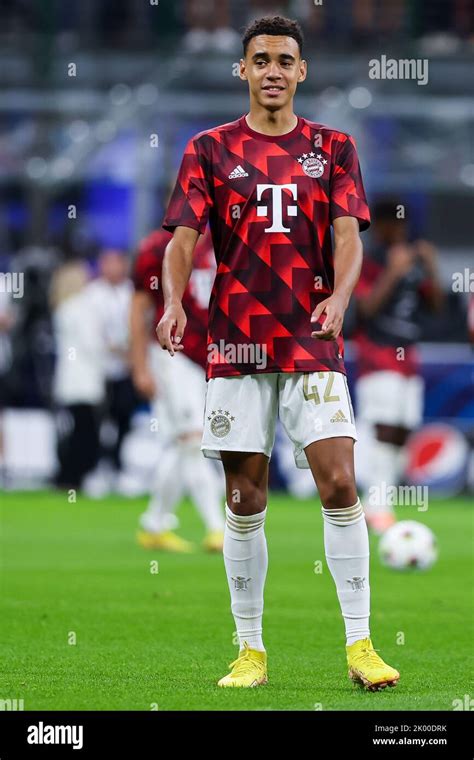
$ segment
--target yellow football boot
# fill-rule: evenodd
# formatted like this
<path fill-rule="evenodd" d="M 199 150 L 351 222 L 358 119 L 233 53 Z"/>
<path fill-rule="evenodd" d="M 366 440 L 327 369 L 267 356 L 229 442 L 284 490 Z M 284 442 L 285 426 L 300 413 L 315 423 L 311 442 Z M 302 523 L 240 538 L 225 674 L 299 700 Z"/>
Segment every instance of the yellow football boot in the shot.
<path fill-rule="evenodd" d="M 248 688 L 266 684 L 268 680 L 267 675 L 267 653 L 249 648 L 248 644 L 244 641 L 244 648 L 241 650 L 237 659 L 229 665 L 231 672 L 227 675 L 219 680 L 218 686 L 223 687 L 243 687 Z"/>
<path fill-rule="evenodd" d="M 203 541 L 203 547 L 206 551 L 211 552 L 217 552 L 219 553 L 223 551 L 224 534 L 220 531 L 210 531 L 205 537 Z"/>
<path fill-rule="evenodd" d="M 357 641 L 352 645 L 346 646 L 347 660 L 349 668 L 349 678 L 355 682 L 360 683 L 367 689 L 371 691 L 383 690 L 386 686 L 395 687 L 400 677 L 399 672 L 384 662 L 373 647 L 370 637 Z"/>
<path fill-rule="evenodd" d="M 145 531 L 139 531 L 137 534 L 137 541 L 139 545 L 146 549 L 156 549 L 178 553 L 192 553 L 194 550 L 194 545 L 182 538 L 172 531 L 168 531 L 160 533 L 153 533 Z"/>

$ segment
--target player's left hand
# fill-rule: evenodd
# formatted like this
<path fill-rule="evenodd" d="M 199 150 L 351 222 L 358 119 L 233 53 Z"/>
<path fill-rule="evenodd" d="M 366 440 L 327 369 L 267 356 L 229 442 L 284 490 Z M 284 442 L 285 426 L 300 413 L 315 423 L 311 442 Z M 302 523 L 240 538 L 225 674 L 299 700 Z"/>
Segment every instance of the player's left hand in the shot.
<path fill-rule="evenodd" d="M 311 337 L 328 341 L 336 339 L 341 333 L 345 311 L 347 305 L 341 297 L 334 294 L 319 303 L 313 312 L 311 318 L 311 323 L 315 323 L 319 321 L 322 315 L 326 314 L 320 330 L 312 331 Z"/>

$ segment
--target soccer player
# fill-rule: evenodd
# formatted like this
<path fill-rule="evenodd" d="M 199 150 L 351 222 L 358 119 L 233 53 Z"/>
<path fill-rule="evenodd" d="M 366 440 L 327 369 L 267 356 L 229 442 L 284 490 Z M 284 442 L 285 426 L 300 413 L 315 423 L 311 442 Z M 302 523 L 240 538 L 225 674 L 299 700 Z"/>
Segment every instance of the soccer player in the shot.
<path fill-rule="evenodd" d="M 152 401 L 164 447 L 158 464 L 152 496 L 147 511 L 141 516 L 138 540 L 143 547 L 186 553 L 193 550 L 193 545 L 171 530 L 177 525 L 175 511 L 185 490 L 189 493 L 200 514 L 206 528 L 203 547 L 209 551 L 222 551 L 224 524 L 219 477 L 212 463 L 204 459 L 200 451 L 206 386 L 205 377 L 206 359 L 207 311 L 212 283 L 215 273 L 215 261 L 210 236 L 206 233 L 194 251 L 193 272 L 182 302 L 189 319 L 185 353 L 172 358 L 161 350 L 147 318 L 149 312 L 154 310 L 154 325 L 163 316 L 163 295 L 161 285 L 161 270 L 164 251 L 172 235 L 163 231 L 154 231 L 142 242 L 134 266 L 134 279 L 135 292 L 132 300 L 131 323 L 131 337 L 133 376 L 137 390 Z"/>
<path fill-rule="evenodd" d="M 13 307 L 13 300 L 11 294 L 4 290 L 0 290 L 0 488 L 3 488 L 6 477 L 5 447 L 3 435 L 3 411 L 7 407 L 9 392 L 9 375 L 12 363 L 12 347 L 11 334 L 15 321 Z"/>
<path fill-rule="evenodd" d="M 383 662 L 372 646 L 369 627 L 369 548 L 367 528 L 355 484 L 353 458 L 355 426 L 345 373 L 341 332 L 344 313 L 360 272 L 363 251 L 358 230 L 368 228 L 369 216 L 354 141 L 349 135 L 294 115 L 293 101 L 297 85 L 306 79 L 307 65 L 302 56 L 303 36 L 297 22 L 276 16 L 257 20 L 245 31 L 239 77 L 249 83 L 250 111 L 237 120 L 196 135 L 187 146 L 163 227 L 175 233 L 165 252 L 163 267 L 165 313 L 157 328 L 161 346 L 176 357 L 186 343 L 186 314 L 181 301 L 192 266 L 192 254 L 197 239 L 209 221 L 218 265 L 209 308 L 208 383 L 202 448 L 206 456 L 221 458 L 225 470 L 227 498 L 224 558 L 240 652 L 229 673 L 218 682 L 221 687 L 253 687 L 267 682 L 267 657 L 262 637 L 264 587 L 268 561 L 264 526 L 267 507 L 268 465 L 272 450 L 277 413 L 294 445 L 296 464 L 311 468 L 323 505 L 324 537 L 327 562 L 335 583 L 345 626 L 349 676 L 373 690 L 396 684 L 400 673 Z"/>
<path fill-rule="evenodd" d="M 107 248 L 101 252 L 98 262 L 99 275 L 88 287 L 92 307 L 95 311 L 102 329 L 105 345 L 106 398 L 102 420 L 111 422 L 116 432 L 115 439 L 110 444 L 102 445 L 99 467 L 88 479 L 88 486 L 91 493 L 97 496 L 106 495 L 114 486 L 119 477 L 122 466 L 121 461 L 122 444 L 130 429 L 131 418 L 138 402 L 131 378 L 129 356 L 129 314 L 133 288 L 129 275 L 129 260 L 123 251 Z"/>
<path fill-rule="evenodd" d="M 106 378 L 105 356 L 107 348 L 101 320 L 94 306 L 89 284 L 89 273 L 83 261 L 70 261 L 57 268 L 52 278 L 50 296 L 52 309 L 56 354 L 56 360 L 53 385 L 53 396 L 57 409 L 56 421 L 58 438 L 57 447 L 59 470 L 55 477 L 56 486 L 63 488 L 84 488 L 86 477 L 97 467 L 100 451 L 100 425 L 101 411 L 105 400 Z"/>
<path fill-rule="evenodd" d="M 421 330 L 422 308 L 439 309 L 444 298 L 438 275 L 435 248 L 425 240 L 409 241 L 406 219 L 397 217 L 397 200 L 385 199 L 378 202 L 373 209 L 374 246 L 369 255 L 365 257 L 360 278 L 355 291 L 357 308 L 361 321 L 354 341 L 356 349 L 358 419 L 367 427 L 368 441 L 363 453 L 370 461 L 370 487 L 362 498 L 369 527 L 376 533 L 382 533 L 395 522 L 395 515 L 387 489 L 398 485 L 404 469 L 405 444 L 411 431 L 421 424 L 423 411 L 423 382 L 420 376 L 416 346 Z"/>

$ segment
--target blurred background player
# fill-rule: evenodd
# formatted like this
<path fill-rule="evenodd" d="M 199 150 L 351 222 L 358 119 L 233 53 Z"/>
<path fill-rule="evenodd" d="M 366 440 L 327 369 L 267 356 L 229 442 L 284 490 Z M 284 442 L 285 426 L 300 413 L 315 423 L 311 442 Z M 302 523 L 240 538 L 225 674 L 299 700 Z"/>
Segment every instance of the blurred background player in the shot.
<path fill-rule="evenodd" d="M 88 270 L 83 262 L 78 261 L 64 264 L 54 274 L 51 286 L 51 301 L 56 349 L 56 362 L 53 386 L 53 398 L 58 408 L 57 421 L 57 452 L 59 467 L 55 483 L 60 487 L 77 489 L 82 486 L 85 476 L 96 467 L 99 456 L 99 436 L 101 408 L 105 398 L 105 366 L 104 362 L 105 346 L 102 335 L 101 324 L 96 311 L 92 306 L 91 294 L 87 286 L 89 281 Z"/>
<path fill-rule="evenodd" d="M 423 239 L 410 242 L 405 218 L 397 218 L 397 200 L 382 200 L 374 206 L 373 221 L 373 247 L 365 256 L 360 279 L 355 292 L 360 325 L 355 337 L 357 382 L 356 386 L 358 417 L 367 431 L 367 447 L 362 451 L 370 466 L 370 485 L 363 500 L 368 524 L 376 532 L 381 533 L 395 522 L 393 507 L 387 493 L 387 487 L 397 486 L 404 470 L 403 456 L 405 444 L 410 433 L 421 424 L 423 416 L 423 386 L 416 348 L 421 332 L 420 320 L 423 310 L 439 310 L 443 301 L 443 293 L 438 276 L 436 252 L 433 246 Z"/>
<path fill-rule="evenodd" d="M 4 470 L 4 449 L 3 426 L 3 409 L 7 406 L 8 396 L 8 371 L 11 366 L 11 340 L 10 335 L 11 329 L 14 323 L 14 318 L 12 304 L 12 298 L 10 293 L 0 290 L 0 487 L 2 487 L 4 479 L 3 468 Z"/>
<path fill-rule="evenodd" d="M 172 531 L 177 524 L 175 511 L 184 493 L 188 492 L 207 529 L 203 544 L 208 551 L 222 551 L 224 521 L 221 503 L 221 486 L 214 465 L 203 457 L 200 450 L 206 386 L 205 377 L 207 334 L 207 313 L 210 294 L 215 272 L 214 254 L 209 232 L 203 237 L 194 254 L 194 268 L 185 297 L 188 322 L 183 354 L 172 357 L 160 347 L 151 331 L 163 315 L 163 297 L 161 287 L 161 268 L 165 248 L 172 236 L 164 231 L 155 231 L 142 242 L 135 264 L 134 279 L 135 291 L 132 302 L 131 330 L 133 374 L 136 389 L 153 403 L 153 415 L 156 419 L 163 443 L 163 450 L 156 473 L 155 486 L 147 511 L 140 518 L 139 543 L 146 548 L 160 548 L 181 552 L 192 552 L 193 546 Z"/>
<path fill-rule="evenodd" d="M 184 14 L 189 29 L 184 38 L 185 50 L 197 53 L 210 48 L 216 51 L 224 52 L 237 48 L 239 43 L 239 35 L 230 25 L 230 7 L 229 0 L 221 0 L 217 2 L 213 0 L 185 0 Z"/>
<path fill-rule="evenodd" d="M 122 443 L 130 428 L 130 421 L 138 402 L 131 376 L 129 345 L 129 316 L 133 289 L 133 285 L 129 275 L 129 260 L 121 250 L 106 248 L 100 254 L 98 261 L 98 276 L 88 287 L 91 306 L 96 314 L 104 342 L 104 360 L 106 383 L 106 391 L 102 417 L 100 461 L 98 469 L 88 480 L 86 489 L 88 494 L 96 497 L 105 495 L 116 487 L 119 474 L 121 470 L 121 455 Z"/>

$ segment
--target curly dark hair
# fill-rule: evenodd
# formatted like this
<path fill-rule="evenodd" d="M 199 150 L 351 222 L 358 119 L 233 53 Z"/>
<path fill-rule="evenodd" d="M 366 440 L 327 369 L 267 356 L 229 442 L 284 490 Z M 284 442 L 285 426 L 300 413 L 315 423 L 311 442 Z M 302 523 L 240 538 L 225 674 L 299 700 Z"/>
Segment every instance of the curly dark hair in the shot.
<path fill-rule="evenodd" d="M 251 39 L 258 35 L 286 36 L 294 38 L 298 44 L 302 56 L 304 39 L 302 31 L 298 22 L 281 16 L 268 16 L 253 21 L 246 29 L 243 35 L 242 40 L 244 55 L 245 56 L 247 51 L 248 45 Z"/>

